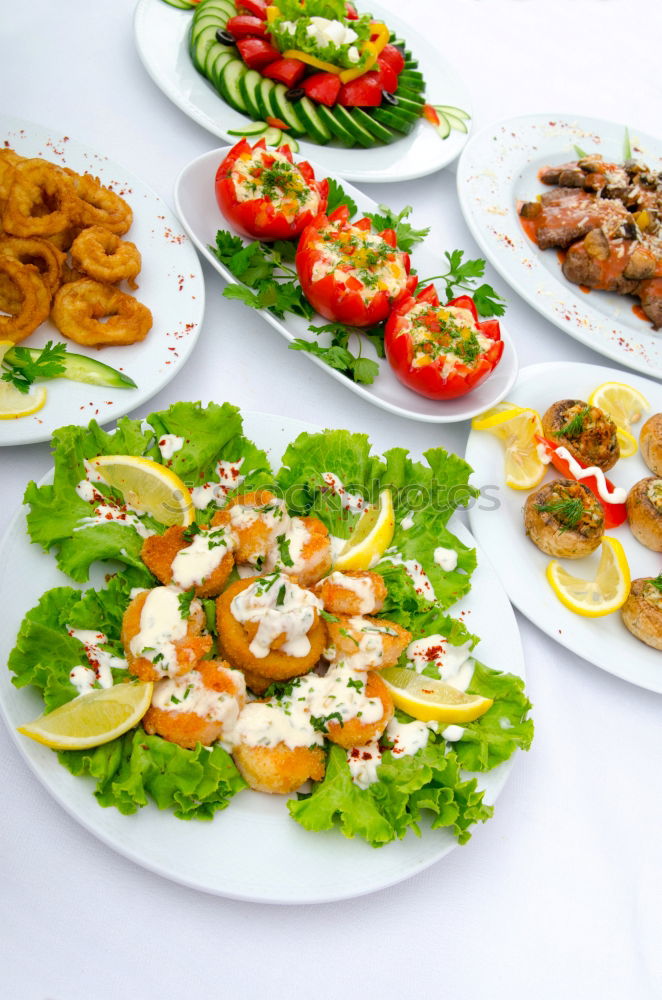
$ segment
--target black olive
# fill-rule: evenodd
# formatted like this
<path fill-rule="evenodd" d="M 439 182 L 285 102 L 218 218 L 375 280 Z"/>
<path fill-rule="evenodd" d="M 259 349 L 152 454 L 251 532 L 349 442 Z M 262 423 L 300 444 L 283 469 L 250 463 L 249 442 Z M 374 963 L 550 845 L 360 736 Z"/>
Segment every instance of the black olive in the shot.
<path fill-rule="evenodd" d="M 398 98 L 393 93 L 383 90 L 382 93 L 382 103 L 392 105 L 398 105 Z"/>
<path fill-rule="evenodd" d="M 299 87 L 295 87 L 287 90 L 285 96 L 290 101 L 295 101 L 305 96 L 305 92 L 303 88 Z"/>
<path fill-rule="evenodd" d="M 229 32 L 225 30 L 220 29 L 216 31 L 215 38 L 220 44 L 229 46 L 231 45 L 235 45 L 235 39 L 233 35 Z"/>

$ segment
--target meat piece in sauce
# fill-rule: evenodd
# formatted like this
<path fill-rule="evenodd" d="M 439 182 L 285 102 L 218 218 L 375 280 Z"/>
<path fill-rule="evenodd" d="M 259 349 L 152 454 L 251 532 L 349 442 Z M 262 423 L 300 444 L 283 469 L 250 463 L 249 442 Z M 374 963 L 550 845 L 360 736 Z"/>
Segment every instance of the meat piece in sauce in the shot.
<path fill-rule="evenodd" d="M 534 222 L 537 245 L 543 250 L 552 247 L 565 248 L 594 229 L 602 227 L 609 233 L 615 232 L 620 225 L 631 220 L 631 216 L 622 204 L 618 202 L 601 199 L 585 191 L 571 188 L 560 188 L 543 194 L 539 202 L 524 203 L 520 209 L 520 215 Z"/>

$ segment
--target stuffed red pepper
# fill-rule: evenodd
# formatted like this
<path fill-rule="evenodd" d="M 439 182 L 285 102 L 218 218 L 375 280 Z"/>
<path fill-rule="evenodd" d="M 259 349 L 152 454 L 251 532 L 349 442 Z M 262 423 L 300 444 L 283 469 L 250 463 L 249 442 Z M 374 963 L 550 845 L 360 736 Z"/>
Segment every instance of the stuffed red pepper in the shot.
<path fill-rule="evenodd" d="M 288 146 L 267 150 L 264 138 L 252 146 L 243 138 L 230 151 L 218 168 L 215 181 L 216 198 L 222 212 L 235 229 L 244 236 L 263 241 L 295 239 L 310 222 L 326 209 L 328 188 L 328 180 L 316 181 L 312 167 L 305 161 L 294 163 Z"/>
<path fill-rule="evenodd" d="M 461 296 L 441 305 L 434 286 L 430 285 L 423 289 L 416 298 L 409 297 L 398 304 L 392 312 L 385 327 L 385 348 L 387 357 L 398 378 L 407 386 L 422 395 L 434 399 L 450 399 L 466 394 L 485 380 L 497 365 L 503 352 L 499 323 L 495 320 L 479 321 L 475 304 L 469 296 Z"/>
<path fill-rule="evenodd" d="M 328 216 L 320 215 L 302 232 L 296 255 L 296 268 L 304 294 L 316 310 L 329 320 L 359 328 L 371 326 L 384 321 L 395 303 L 412 294 L 418 279 L 410 273 L 409 254 L 397 250 L 394 230 L 372 233 L 370 220 L 365 218 L 351 224 L 347 206 L 341 205 Z"/>

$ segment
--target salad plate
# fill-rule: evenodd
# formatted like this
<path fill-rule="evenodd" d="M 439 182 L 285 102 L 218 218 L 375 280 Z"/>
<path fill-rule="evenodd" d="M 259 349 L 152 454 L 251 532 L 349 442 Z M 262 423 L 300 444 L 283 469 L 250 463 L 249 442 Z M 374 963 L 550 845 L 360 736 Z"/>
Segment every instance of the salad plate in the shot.
<path fill-rule="evenodd" d="M 134 862 L 165 877 L 197 889 L 232 898 L 269 903 L 313 903 L 349 898 L 390 886 L 429 867 L 452 850 L 457 842 L 447 828 L 431 830 L 426 820 L 421 821 L 421 836 L 408 835 L 375 850 L 360 838 L 346 839 L 336 829 L 313 833 L 291 820 L 282 797 L 242 791 L 210 822 L 184 822 L 150 804 L 129 817 L 112 808 L 101 808 L 92 793 L 94 781 L 75 776 L 59 764 L 56 753 L 17 734 L 15 728 L 41 712 L 42 701 L 34 687 L 14 687 L 6 670 L 0 675 L 0 706 L 22 756 L 51 795 L 94 836 Z M 481 636 L 475 655 L 494 668 L 524 678 L 524 664 L 515 616 L 487 558 L 478 550 L 478 564 L 472 575 L 470 591 L 453 607 L 452 614 Z M 71 579 L 57 569 L 53 558 L 29 542 L 23 510 L 14 518 L 0 548 L 5 571 L 0 584 L 0 597 L 7 611 L 0 628 L 0 642 L 4 663 L 15 642 L 22 616 L 48 587 L 73 586 Z M 319 429 L 303 422 L 262 413 L 244 414 L 244 434 L 265 450 L 272 467 L 276 467 L 287 445 L 303 432 L 318 433 Z M 461 776 L 476 777 L 488 803 L 493 803 L 503 788 L 513 765 L 512 757 L 487 772 Z M 470 534 L 456 517 L 450 526 L 462 545 L 474 546 Z M 101 587 L 104 575 L 100 570 L 92 582 Z"/>
<path fill-rule="evenodd" d="M 528 494 L 505 486 L 503 447 L 498 439 L 486 432 L 471 430 L 465 459 L 480 474 L 480 482 L 493 484 L 491 510 L 487 502 L 470 508 L 469 517 L 472 531 L 493 565 L 511 601 L 528 618 L 555 641 L 601 669 L 649 690 L 662 693 L 662 653 L 635 638 L 625 627 L 618 611 L 599 618 L 582 617 L 562 605 L 546 580 L 545 571 L 551 557 L 539 550 L 524 534 L 522 508 Z M 512 403 L 543 412 L 558 399 L 586 399 L 594 389 L 606 381 L 625 382 L 640 391 L 652 405 L 647 417 L 662 410 L 662 390 L 655 382 L 611 368 L 577 363 L 553 362 L 524 367 L 509 398 Z M 660 554 L 643 546 L 633 537 L 627 522 L 606 532 L 621 542 L 626 554 L 632 579 L 657 575 L 662 569 Z M 652 474 L 638 454 L 620 459 L 607 475 L 613 483 L 628 490 L 636 481 Z M 575 575 L 589 577 L 598 560 L 594 555 L 563 564 Z M 551 465 L 543 481 L 561 478 Z M 637 437 L 641 427 L 639 423 L 631 431 Z"/>
<path fill-rule="evenodd" d="M 34 414 L 17 419 L 0 420 L 0 445 L 17 445 L 49 440 L 54 429 L 63 424 L 97 419 L 101 423 L 108 423 L 129 412 L 153 396 L 175 376 L 190 355 L 199 334 L 204 310 L 204 283 L 201 267 L 195 251 L 176 218 L 158 195 L 141 180 L 99 151 L 33 123 L 1 115 L 0 136 L 3 143 L 24 157 L 40 157 L 82 173 L 91 173 L 112 189 L 125 193 L 135 215 L 127 238 L 136 244 L 143 258 L 136 296 L 152 311 L 153 327 L 143 341 L 126 346 L 108 346 L 100 350 L 66 341 L 68 351 L 98 360 L 121 371 L 135 381 L 136 388 L 111 388 L 91 385 L 60 378 L 46 381 L 47 397 L 44 407 Z M 19 346 L 41 349 L 49 340 L 60 344 L 64 339 L 48 319 Z"/>
<path fill-rule="evenodd" d="M 517 209 L 518 202 L 535 200 L 537 195 L 551 188 L 538 180 L 539 169 L 577 159 L 577 147 L 587 154 L 598 153 L 611 162 L 623 163 L 627 123 L 615 123 L 579 115 L 536 114 L 508 119 L 489 126 L 473 137 L 463 151 L 457 170 L 458 197 L 466 223 L 487 258 L 511 287 L 545 318 L 571 336 L 610 360 L 650 376 L 662 378 L 662 338 L 646 318 L 637 316 L 634 298 L 603 291 L 583 292 L 583 287 L 572 283 L 564 277 L 555 250 L 542 250 L 524 233 Z M 628 130 L 633 156 L 654 171 L 662 169 L 662 141 L 638 130 Z"/>
<path fill-rule="evenodd" d="M 358 384 L 311 354 L 306 355 L 329 375 L 372 404 L 402 417 L 432 423 L 452 423 L 468 419 L 504 399 L 516 379 L 518 366 L 514 345 L 501 322 L 501 338 L 504 343 L 503 355 L 497 367 L 485 381 L 465 396 L 439 401 L 428 399 L 406 388 L 397 378 L 386 359 L 379 360 L 379 373 L 371 385 Z M 237 280 L 209 248 L 215 244 L 217 230 L 233 228 L 219 210 L 215 197 L 214 180 L 219 165 L 229 151 L 229 147 L 222 147 L 200 156 L 185 167 L 176 180 L 174 196 L 176 210 L 184 228 L 201 254 L 227 282 L 237 284 Z M 311 341 L 318 339 L 308 330 L 309 322 L 292 314 L 281 320 L 266 309 L 259 313 L 289 344 L 298 337 Z M 424 243 L 412 252 L 412 263 L 421 276 L 438 274 L 442 264 L 426 250 Z M 377 204 L 351 185 L 344 182 L 343 189 L 355 202 L 360 213 L 379 211 Z M 372 344 L 361 338 L 361 347 L 363 356 L 378 360 Z M 322 166 L 311 160 L 317 179 L 327 176 Z M 314 323 L 325 323 L 322 317 L 316 315 Z"/>
<path fill-rule="evenodd" d="M 188 51 L 188 35 L 191 19 L 191 10 L 176 9 L 161 0 L 140 0 L 135 11 L 134 30 L 138 53 L 151 78 L 170 100 L 196 122 L 218 137 L 228 141 L 232 141 L 231 131 L 241 130 L 251 125 L 251 120 L 229 106 L 209 82 L 195 70 Z M 424 176 L 441 169 L 455 159 L 466 142 L 468 133 L 453 130 L 443 141 L 434 128 L 421 118 L 410 134 L 387 145 L 378 145 L 368 148 L 347 148 L 331 143 L 322 146 L 306 140 L 300 140 L 302 156 L 313 157 L 329 171 L 354 181 L 375 182 L 397 182 Z M 425 78 L 428 102 L 459 108 L 471 115 L 470 98 L 464 85 L 443 58 L 438 45 L 395 15 L 371 2 L 369 9 L 374 16 L 383 19 L 398 36 L 404 39 L 414 55 Z"/>

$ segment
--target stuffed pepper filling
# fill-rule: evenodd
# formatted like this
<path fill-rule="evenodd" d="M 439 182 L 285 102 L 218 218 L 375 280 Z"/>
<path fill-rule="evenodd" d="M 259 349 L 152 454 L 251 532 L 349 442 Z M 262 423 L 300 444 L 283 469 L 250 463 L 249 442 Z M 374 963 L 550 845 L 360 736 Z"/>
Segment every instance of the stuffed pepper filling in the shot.
<path fill-rule="evenodd" d="M 267 199 L 275 210 L 291 221 L 304 212 L 314 215 L 320 210 L 321 200 L 318 190 L 309 185 L 298 165 L 290 161 L 285 154 L 257 147 L 241 154 L 235 161 L 230 174 L 237 201 L 245 202 L 257 199 Z"/>
<path fill-rule="evenodd" d="M 396 250 L 378 234 L 356 227 L 329 222 L 327 226 L 319 230 L 316 247 L 318 257 L 312 269 L 312 279 L 315 283 L 330 274 L 339 285 L 344 285 L 350 290 L 358 293 L 364 302 L 369 302 L 378 291 L 386 292 L 390 299 L 396 299 L 406 288 L 408 276 L 405 260 L 406 255 Z"/>
<path fill-rule="evenodd" d="M 441 362 L 440 372 L 445 378 L 457 365 L 473 368 L 478 359 L 493 346 L 494 341 L 481 332 L 469 310 L 454 306 L 436 307 L 426 302 L 420 302 L 405 314 L 403 330 L 410 335 L 412 346 L 412 367 L 423 367 L 435 362 Z"/>

